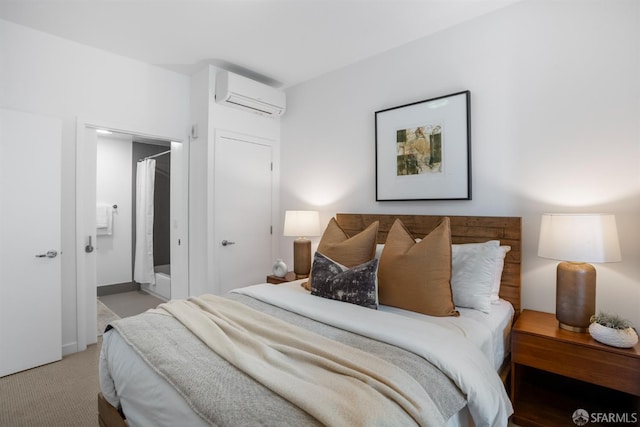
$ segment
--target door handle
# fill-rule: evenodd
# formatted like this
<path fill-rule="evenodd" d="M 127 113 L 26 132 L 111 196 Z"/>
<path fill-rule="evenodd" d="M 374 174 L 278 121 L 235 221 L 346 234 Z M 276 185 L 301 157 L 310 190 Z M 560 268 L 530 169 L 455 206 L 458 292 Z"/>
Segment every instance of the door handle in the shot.
<path fill-rule="evenodd" d="M 50 258 L 55 258 L 58 254 L 59 253 L 55 250 L 50 250 L 43 254 L 36 254 L 35 256 L 39 258 L 45 258 L 43 257 Z"/>
<path fill-rule="evenodd" d="M 92 235 L 88 236 L 88 243 L 85 247 L 85 251 L 86 253 L 90 253 L 93 252 L 94 248 L 92 245 Z"/>
<path fill-rule="evenodd" d="M 221 244 L 223 245 L 221 246 L 226 246 L 235 244 L 235 242 L 231 241 L 229 241 L 225 239 L 226 240 L 222 240 Z"/>

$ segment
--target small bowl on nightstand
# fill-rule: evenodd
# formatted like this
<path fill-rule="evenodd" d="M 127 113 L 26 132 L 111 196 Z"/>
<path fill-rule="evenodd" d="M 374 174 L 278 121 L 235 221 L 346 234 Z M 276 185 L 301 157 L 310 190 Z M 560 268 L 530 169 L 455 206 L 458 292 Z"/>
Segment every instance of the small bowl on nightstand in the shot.
<path fill-rule="evenodd" d="M 592 322 L 589 327 L 589 334 L 597 341 L 604 344 L 620 348 L 630 348 L 637 344 L 638 340 L 638 336 L 635 330 L 627 322 L 623 321 L 615 316 L 611 316 L 600 312 L 597 316 L 592 316 Z M 617 327 L 610 327 L 609 324 L 612 324 Z M 614 322 L 610 322 L 613 317 Z"/>

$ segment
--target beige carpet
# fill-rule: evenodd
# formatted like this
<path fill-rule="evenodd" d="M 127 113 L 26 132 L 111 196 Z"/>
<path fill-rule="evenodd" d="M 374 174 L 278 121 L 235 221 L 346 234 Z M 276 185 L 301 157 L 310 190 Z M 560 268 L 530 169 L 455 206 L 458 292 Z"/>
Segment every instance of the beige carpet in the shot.
<path fill-rule="evenodd" d="M 69 427 L 97 426 L 97 395 L 99 391 L 98 368 L 98 360 L 102 340 L 99 336 L 97 345 L 90 345 L 87 350 L 64 357 L 61 361 L 0 378 L 0 427 L 38 427 L 42 426 Z M 97 300 L 98 326 L 98 335 L 101 336 L 107 323 L 121 318 L 101 302 Z"/>
<path fill-rule="evenodd" d="M 97 395 L 99 391 L 98 368 L 98 361 L 102 338 L 98 338 L 98 343 L 90 346 L 85 351 L 64 357 L 61 361 L 0 378 L 0 426 L 15 427 L 38 427 L 42 426 L 69 427 L 80 427 L 97 426 Z"/>
<path fill-rule="evenodd" d="M 97 395 L 99 391 L 98 361 L 102 340 L 101 336 L 107 323 L 120 317 L 98 299 L 97 303 L 98 323 L 98 343 L 90 346 L 85 351 L 66 356 L 60 361 L 0 378 L 0 427 L 80 427 L 97 426 Z"/>

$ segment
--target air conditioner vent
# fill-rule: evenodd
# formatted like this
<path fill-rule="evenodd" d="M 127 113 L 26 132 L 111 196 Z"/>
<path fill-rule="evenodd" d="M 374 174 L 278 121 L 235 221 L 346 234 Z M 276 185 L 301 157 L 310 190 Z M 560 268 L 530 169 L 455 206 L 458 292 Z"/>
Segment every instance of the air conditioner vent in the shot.
<path fill-rule="evenodd" d="M 286 98 L 284 92 L 269 86 L 242 76 L 225 71 L 221 71 L 216 76 L 216 94 L 215 98 L 217 103 L 231 107 L 253 112 L 268 116 L 280 117 L 284 112 L 286 107 Z"/>

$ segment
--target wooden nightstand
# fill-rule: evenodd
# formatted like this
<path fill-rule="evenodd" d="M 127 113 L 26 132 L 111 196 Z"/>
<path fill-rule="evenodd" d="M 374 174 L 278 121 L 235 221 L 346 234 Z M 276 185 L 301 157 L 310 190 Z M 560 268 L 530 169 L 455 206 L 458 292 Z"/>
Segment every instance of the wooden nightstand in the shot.
<path fill-rule="evenodd" d="M 290 270 L 284 277 L 280 277 L 273 275 L 268 275 L 266 279 L 267 283 L 274 284 L 279 284 L 296 280 L 296 276 L 294 272 Z"/>
<path fill-rule="evenodd" d="M 630 422 L 625 425 L 638 425 L 640 419 L 640 344 L 630 349 L 621 349 L 604 345 L 593 340 L 589 334 L 560 330 L 555 314 L 523 310 L 512 330 L 511 379 L 511 397 L 515 411 L 512 421 L 521 426 L 576 426 L 571 417 L 576 409 L 585 409 L 593 418 L 602 413 L 612 414 Z M 588 426 L 601 425 L 618 425 L 601 419 L 599 423 L 590 418 Z"/>

